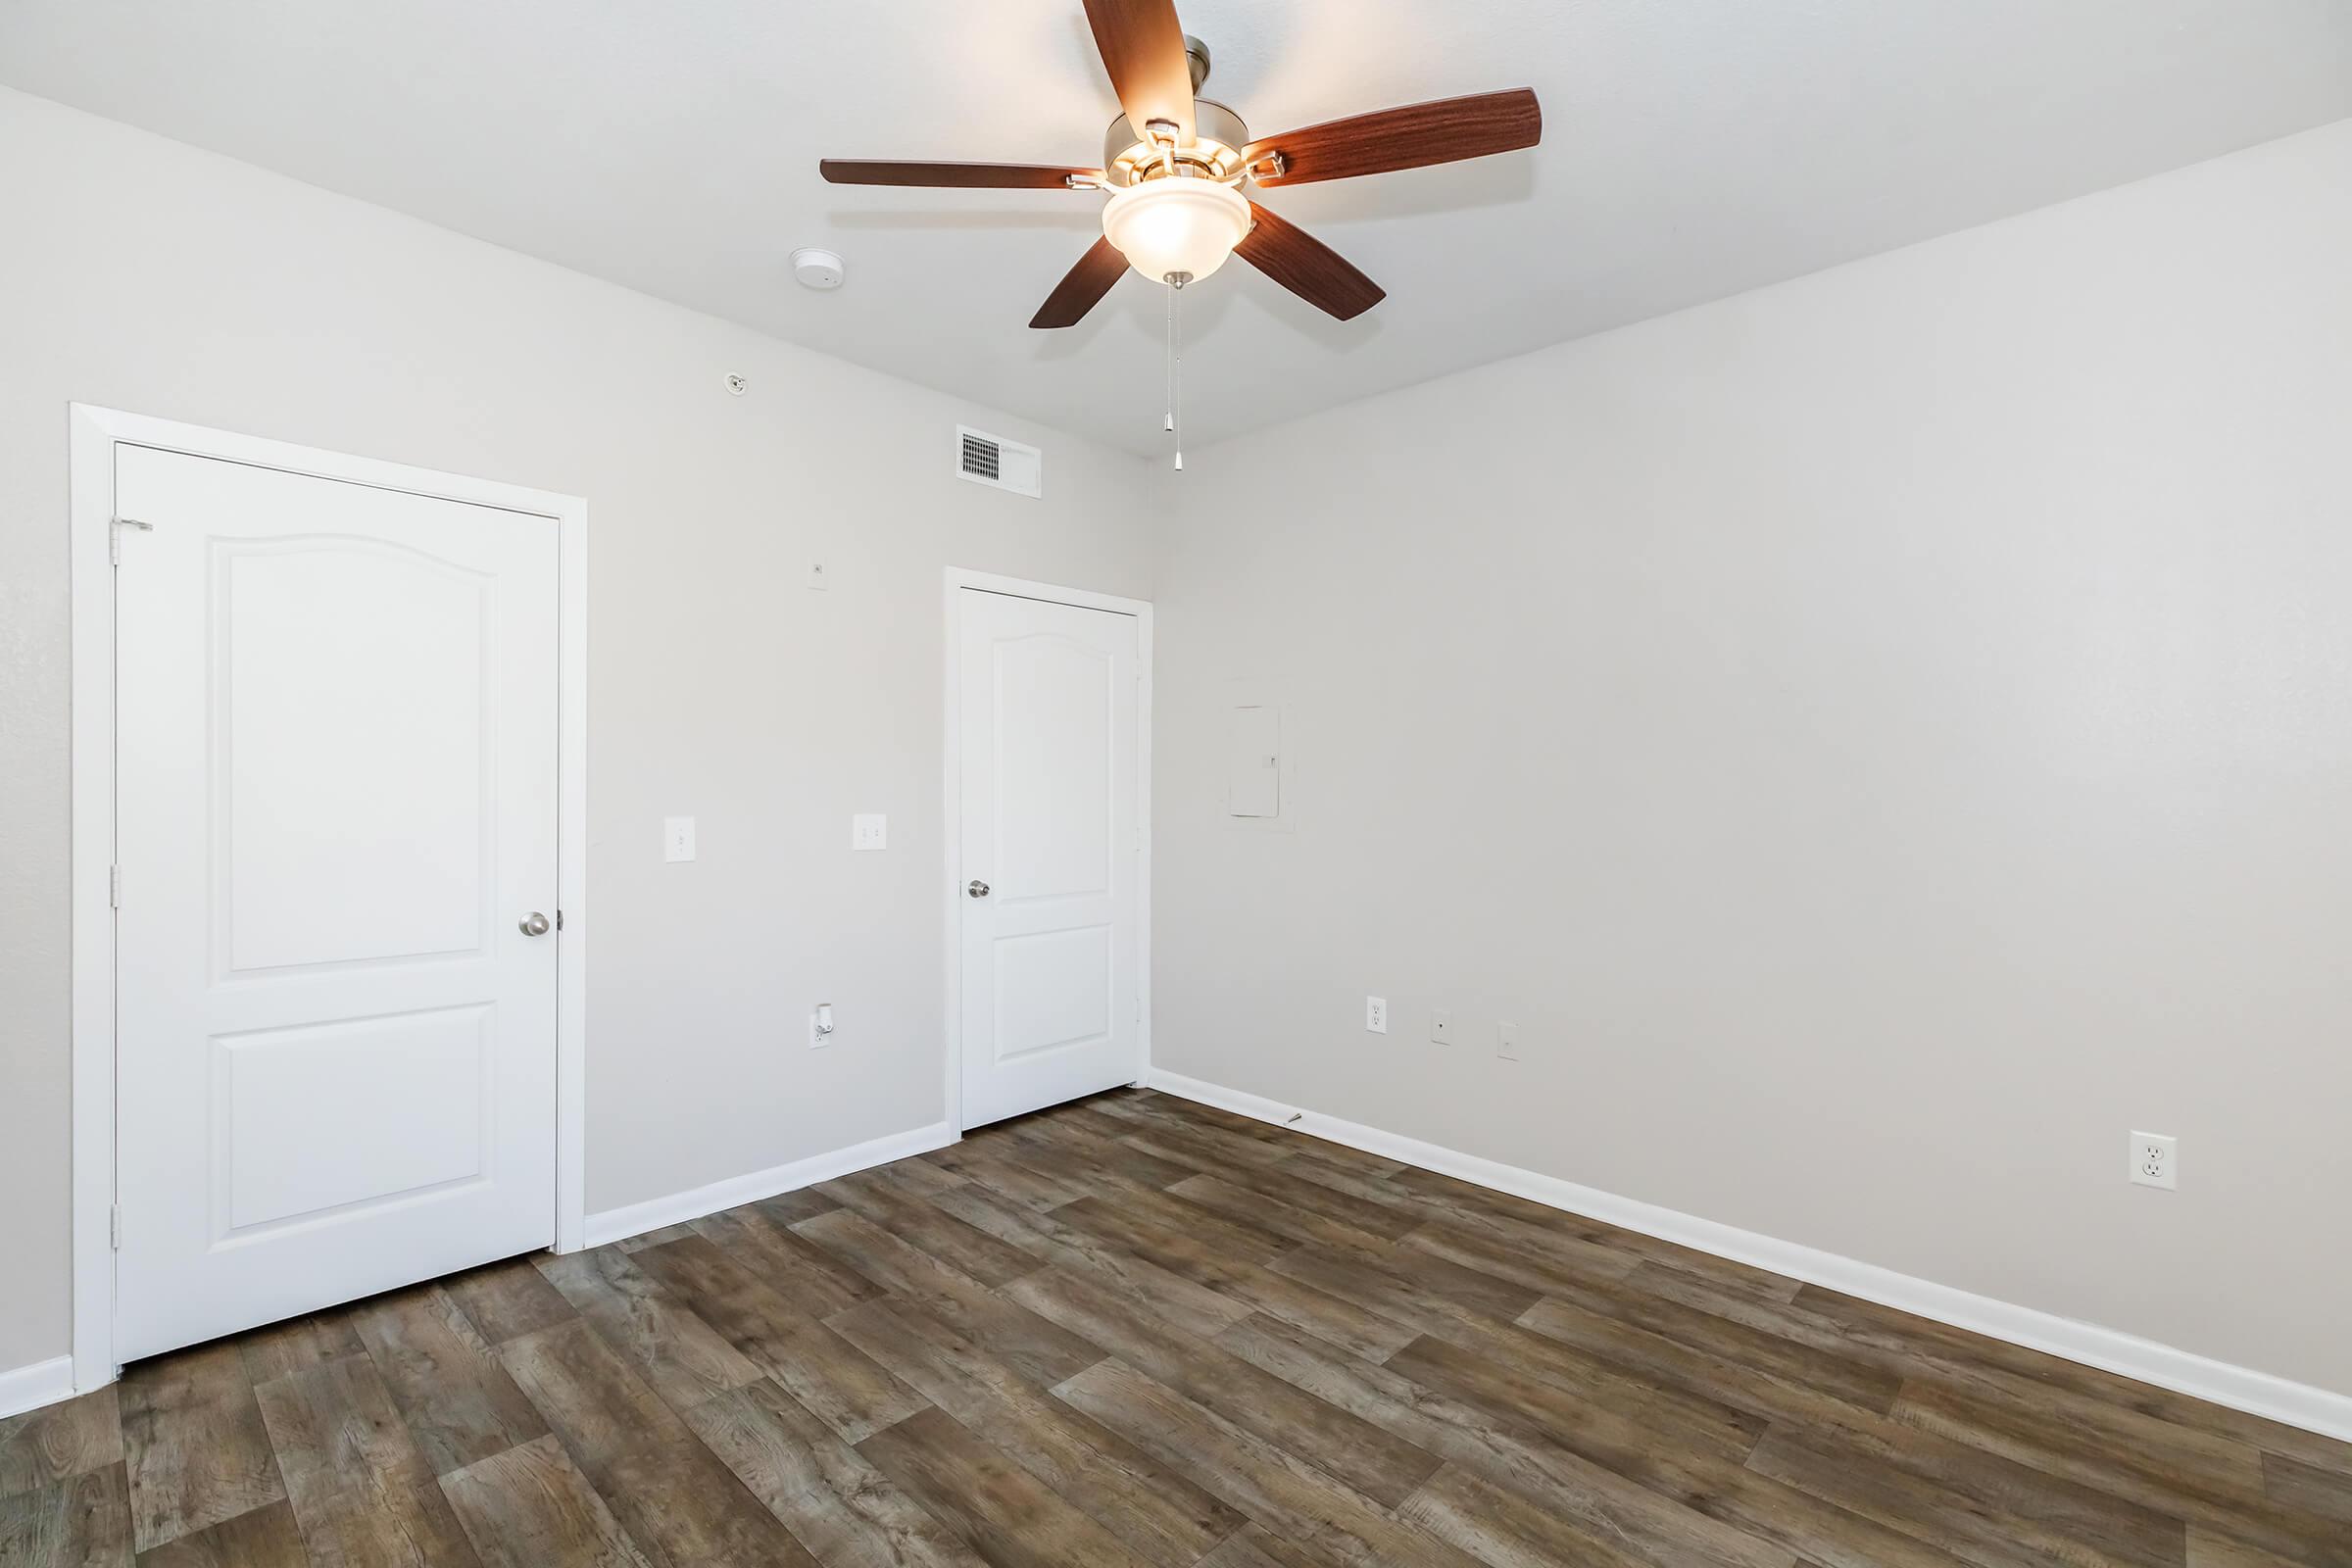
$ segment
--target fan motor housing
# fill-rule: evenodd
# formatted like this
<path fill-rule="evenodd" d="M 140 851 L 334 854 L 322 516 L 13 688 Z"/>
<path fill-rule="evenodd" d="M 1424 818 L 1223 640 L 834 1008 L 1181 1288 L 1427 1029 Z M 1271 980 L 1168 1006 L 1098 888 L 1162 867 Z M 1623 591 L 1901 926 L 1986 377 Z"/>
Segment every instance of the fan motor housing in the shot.
<path fill-rule="evenodd" d="M 1195 142 L 1176 151 L 1175 160 L 1187 172 L 1236 183 L 1244 173 L 1242 151 L 1250 140 L 1246 122 L 1226 105 L 1197 97 L 1194 104 L 1197 134 Z M 1104 135 L 1103 164 L 1107 183 L 1115 187 L 1131 186 L 1154 175 L 1163 165 L 1162 151 L 1135 129 L 1124 114 L 1112 122 Z"/>

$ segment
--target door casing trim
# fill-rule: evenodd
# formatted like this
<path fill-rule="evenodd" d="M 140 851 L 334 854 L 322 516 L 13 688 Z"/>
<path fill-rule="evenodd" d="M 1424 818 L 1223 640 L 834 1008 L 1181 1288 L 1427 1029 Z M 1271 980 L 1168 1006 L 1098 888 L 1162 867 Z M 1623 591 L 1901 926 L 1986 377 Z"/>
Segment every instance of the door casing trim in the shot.
<path fill-rule="evenodd" d="M 72 1358 L 76 1393 L 114 1382 L 114 1287 L 116 946 L 114 913 L 116 622 L 112 543 L 117 445 L 143 446 L 544 516 L 557 524 L 559 549 L 558 905 L 564 917 L 558 951 L 556 1250 L 575 1250 L 584 1245 L 584 1089 L 586 982 L 590 929 L 587 878 L 587 502 L 579 498 L 315 449 L 77 403 L 69 405 L 71 625 Z"/>
<path fill-rule="evenodd" d="M 1138 825 L 1137 975 L 1139 1012 L 1134 1068 L 1139 1083 L 1150 1067 L 1152 1045 L 1152 818 L 1153 674 L 1153 608 L 1151 602 L 950 566 L 944 581 L 944 711 L 943 879 L 945 997 L 945 1120 L 959 1134 L 963 1131 L 960 940 L 960 652 L 958 593 L 975 590 L 1130 615 L 1138 621 Z"/>

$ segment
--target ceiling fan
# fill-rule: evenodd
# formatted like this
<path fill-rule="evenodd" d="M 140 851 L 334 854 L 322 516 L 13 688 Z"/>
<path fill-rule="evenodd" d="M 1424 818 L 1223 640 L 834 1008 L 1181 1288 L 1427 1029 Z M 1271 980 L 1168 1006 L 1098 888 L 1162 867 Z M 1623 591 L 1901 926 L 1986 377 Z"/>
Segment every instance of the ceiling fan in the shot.
<path fill-rule="evenodd" d="M 1102 213 L 1104 233 L 1055 287 L 1029 324 L 1035 328 L 1068 327 L 1082 319 L 1128 268 L 1180 289 L 1212 273 L 1236 253 L 1278 283 L 1341 320 L 1352 318 L 1382 300 L 1385 292 L 1336 252 L 1241 193 L 1246 186 L 1273 187 L 1447 163 L 1534 146 L 1541 138 L 1541 110 L 1532 89 L 1485 93 L 1355 116 L 1267 137 L 1252 137 L 1239 115 L 1223 104 L 1195 96 L 1209 73 L 1207 49 L 1182 31 L 1172 0 L 1083 0 L 1093 34 L 1124 113 L 1107 128 L 1102 167 L 823 160 L 819 172 L 833 183 L 954 188 L 1056 188 L 1110 191 Z"/>

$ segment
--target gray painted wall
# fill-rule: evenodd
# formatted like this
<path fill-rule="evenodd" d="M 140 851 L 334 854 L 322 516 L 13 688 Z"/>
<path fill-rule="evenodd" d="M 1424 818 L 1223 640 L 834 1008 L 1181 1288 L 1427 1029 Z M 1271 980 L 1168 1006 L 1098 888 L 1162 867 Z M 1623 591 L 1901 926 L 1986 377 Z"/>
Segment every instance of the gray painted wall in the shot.
<path fill-rule="evenodd" d="M 2148 181 L 1186 455 L 1158 594 L 1155 1060 L 1168 1069 L 2348 1393 L 2352 1068 L 2352 122 Z M 1291 706 L 1292 832 L 1220 820 L 1223 709 L 1268 699 Z M 2181 1139 L 2178 1194 L 2126 1184 L 2126 1135 L 2136 1127 Z M 1525 1060 L 1495 1058 L 1499 1019 L 1523 1025 Z M 1365 995 L 1392 1003 L 1391 1034 L 1363 1031 Z M 1429 1043 L 1434 1005 L 1454 1009 L 1457 1042 Z"/>
<path fill-rule="evenodd" d="M 1133 502 L 1141 462 L 263 172 L 18 94 L 0 91 L 0 1371 L 67 1352 L 69 1328 L 67 403 L 75 400 L 588 497 L 591 508 L 591 881 L 596 907 L 587 1083 L 588 1208 L 613 1208 L 936 1121 L 944 1114 L 941 875 L 942 571 L 951 564 L 1148 598 L 1151 555 Z M 958 419 L 1047 448 L 1044 500 L 1002 496 L 955 478 L 948 458 Z M 700 859 L 664 865 L 659 826 L 666 813 L 698 816 Z M 890 813 L 889 851 L 851 855 L 850 816 L 860 809 Z M 835 1004 L 841 1033 L 826 1052 L 807 1050 L 805 1013 L 819 999 Z M 800 586 L 813 553 L 829 563 L 830 592 Z M 751 377 L 749 397 L 724 392 L 727 371 Z"/>

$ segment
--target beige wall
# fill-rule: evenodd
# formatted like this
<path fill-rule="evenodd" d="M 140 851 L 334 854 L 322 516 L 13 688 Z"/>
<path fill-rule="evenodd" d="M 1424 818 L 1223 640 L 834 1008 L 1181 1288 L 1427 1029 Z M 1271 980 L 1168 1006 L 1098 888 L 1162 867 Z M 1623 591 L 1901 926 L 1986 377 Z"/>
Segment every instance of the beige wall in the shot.
<path fill-rule="evenodd" d="M 593 1212 L 933 1122 L 943 1115 L 941 915 L 942 570 L 951 564 L 1148 597 L 1150 557 L 1131 503 L 1142 463 L 381 211 L 24 96 L 0 94 L 0 1372 L 68 1350 L 68 755 L 67 403 L 75 400 L 588 497 L 592 513 L 590 848 L 596 930 L 589 1020 L 587 1200 Z M 957 419 L 1046 447 L 1046 499 L 1033 503 L 959 482 L 947 467 Z M 698 816 L 699 861 L 662 864 L 660 818 Z M 890 813 L 890 850 L 850 855 L 848 818 L 858 809 Z M 805 1012 L 819 999 L 836 1004 L 840 1043 L 820 1054 L 806 1049 Z M 830 593 L 799 586 L 812 551 L 830 564 Z M 726 396 L 727 371 L 751 377 L 749 397 Z"/>
<path fill-rule="evenodd" d="M 2170 175 L 1187 455 L 1159 581 L 1155 1062 L 1168 1069 L 2350 1393 L 2352 962 L 2352 123 Z M 1292 705 L 1295 831 L 1244 830 L 1217 817 L 1222 708 L 1270 697 Z M 2126 1184 L 2126 1137 L 2135 1127 L 2181 1139 L 2177 1195 Z M 1525 1061 L 1495 1059 L 1502 1017 L 1523 1025 Z M 1392 1033 L 1363 1032 L 1365 994 L 1390 999 Z M 1453 1008 L 1459 1041 L 1428 1043 L 1432 1005 Z"/>

